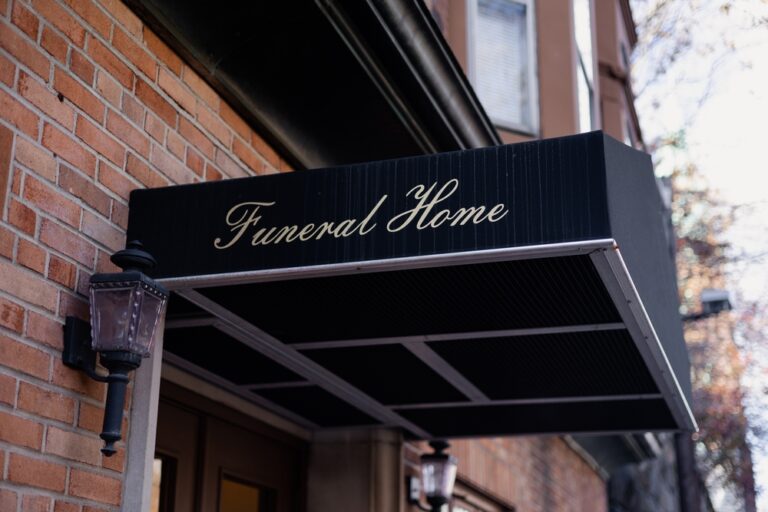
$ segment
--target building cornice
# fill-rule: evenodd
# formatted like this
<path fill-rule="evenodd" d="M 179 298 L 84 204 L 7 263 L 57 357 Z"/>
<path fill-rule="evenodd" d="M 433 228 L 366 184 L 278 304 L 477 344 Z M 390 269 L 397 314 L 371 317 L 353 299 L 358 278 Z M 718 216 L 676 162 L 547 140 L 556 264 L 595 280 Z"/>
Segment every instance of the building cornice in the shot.
<path fill-rule="evenodd" d="M 392 38 L 395 46 L 424 87 L 424 92 L 432 99 L 435 109 L 455 133 L 461 148 L 473 148 L 501 144 L 501 139 L 481 105 L 453 53 L 423 2 L 416 0 L 373 0 L 368 3 L 377 13 Z"/>
<path fill-rule="evenodd" d="M 625 25 L 626 31 L 629 41 L 631 47 L 634 48 L 638 41 L 638 37 L 636 29 L 636 25 L 634 21 L 629 0 L 620 0 L 619 4 L 621 9 L 622 18 Z"/>

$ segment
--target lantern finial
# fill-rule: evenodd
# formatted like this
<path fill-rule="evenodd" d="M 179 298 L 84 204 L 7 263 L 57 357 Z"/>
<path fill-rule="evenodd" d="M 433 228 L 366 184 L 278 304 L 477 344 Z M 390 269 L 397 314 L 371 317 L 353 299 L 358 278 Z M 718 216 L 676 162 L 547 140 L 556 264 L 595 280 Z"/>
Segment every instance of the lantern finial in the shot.
<path fill-rule="evenodd" d="M 113 263 L 125 271 L 132 270 L 136 270 L 145 273 L 152 270 L 156 265 L 156 261 L 152 255 L 145 251 L 142 243 L 137 240 L 132 240 L 126 244 L 126 248 L 115 253 L 110 258 Z"/>

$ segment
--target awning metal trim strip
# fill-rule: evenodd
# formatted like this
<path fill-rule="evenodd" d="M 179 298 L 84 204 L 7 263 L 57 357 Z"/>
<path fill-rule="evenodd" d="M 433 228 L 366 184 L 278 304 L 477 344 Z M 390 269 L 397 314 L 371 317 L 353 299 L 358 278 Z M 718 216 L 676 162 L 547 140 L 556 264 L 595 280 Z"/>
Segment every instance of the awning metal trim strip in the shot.
<path fill-rule="evenodd" d="M 433 350 L 423 342 L 405 345 L 405 348 L 426 364 L 439 375 L 475 403 L 489 404 L 490 400 L 484 393 Z"/>
<path fill-rule="evenodd" d="M 616 247 L 615 239 L 597 239 L 593 240 L 513 247 L 406 257 L 337 263 L 332 264 L 266 269 L 220 274 L 211 274 L 157 279 L 162 284 L 171 291 L 219 286 L 225 286 L 250 283 L 304 279 L 316 277 L 346 275 L 351 274 L 416 269 L 466 264 L 483 263 L 586 254 L 599 250 Z"/>
<path fill-rule="evenodd" d="M 284 381 L 282 382 L 278 382 L 258 384 L 253 384 L 241 386 L 251 391 L 261 390 L 276 389 L 280 389 L 300 387 L 304 387 L 313 386 L 315 383 L 308 381 L 290 381 L 288 382 Z"/>
<path fill-rule="evenodd" d="M 594 264 L 615 304 L 624 323 L 629 331 L 634 342 L 650 371 L 651 375 L 669 407 L 678 425 L 683 425 L 694 431 L 698 430 L 696 423 L 689 405 L 685 399 L 682 390 L 635 287 L 630 277 L 617 245 L 611 250 L 604 250 L 591 253 L 590 257 Z"/>
<path fill-rule="evenodd" d="M 471 339 L 487 339 L 505 337 L 513 337 L 582 332 L 608 331 L 625 329 L 625 325 L 621 323 L 607 323 L 605 324 L 594 324 L 552 327 L 517 329 L 509 329 L 486 331 L 480 331 L 419 335 L 395 337 L 369 338 L 345 340 L 338 340 L 311 342 L 291 343 L 292 347 L 298 350 L 311 349 L 324 349 L 399 344 L 407 345 L 438 341 L 451 341 Z"/>
<path fill-rule="evenodd" d="M 212 326 L 216 325 L 217 319 L 211 316 L 209 317 L 185 318 L 176 318 L 168 319 L 165 324 L 165 329 L 179 329 L 199 327 Z"/>
<path fill-rule="evenodd" d="M 389 407 L 399 410 L 416 409 L 430 409 L 454 407 L 465 407 L 489 405 L 499 406 L 510 405 L 527 405 L 550 404 L 575 403 L 620 401 L 629 400 L 651 400 L 663 398 L 662 393 L 648 393 L 646 394 L 602 395 L 581 396 L 569 397 L 554 397 L 523 399 L 502 399 L 484 403 L 480 402 L 439 402 L 412 404 L 393 405 Z"/>

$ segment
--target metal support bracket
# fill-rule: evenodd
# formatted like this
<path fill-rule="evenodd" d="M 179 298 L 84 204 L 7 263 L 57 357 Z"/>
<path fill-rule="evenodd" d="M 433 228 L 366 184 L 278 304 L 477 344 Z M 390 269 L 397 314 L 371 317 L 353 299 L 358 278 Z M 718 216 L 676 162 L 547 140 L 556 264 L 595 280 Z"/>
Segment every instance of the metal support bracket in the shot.
<path fill-rule="evenodd" d="M 108 382 L 107 376 L 101 375 L 96 372 L 96 363 L 97 353 L 91 349 L 91 330 L 89 322 L 83 320 L 73 316 L 67 316 L 65 322 L 64 329 L 62 361 L 68 367 L 82 371 L 95 380 L 101 382 Z"/>

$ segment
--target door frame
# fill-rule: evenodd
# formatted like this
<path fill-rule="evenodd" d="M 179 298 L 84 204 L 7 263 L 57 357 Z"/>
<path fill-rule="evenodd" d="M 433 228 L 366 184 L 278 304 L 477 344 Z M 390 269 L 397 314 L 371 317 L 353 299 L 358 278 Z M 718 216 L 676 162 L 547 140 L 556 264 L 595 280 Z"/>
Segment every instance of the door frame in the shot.
<path fill-rule="evenodd" d="M 255 404 L 228 392 L 206 381 L 181 370 L 163 361 L 163 335 L 157 335 L 151 349 L 151 357 L 137 369 L 130 385 L 130 428 L 124 447 L 126 460 L 125 471 L 122 486 L 120 512 L 149 512 L 151 503 L 152 471 L 156 445 L 156 433 L 161 379 L 173 384 L 183 389 L 192 390 L 199 396 L 219 405 L 240 411 L 241 417 L 272 427 L 274 431 L 308 442 L 312 439 L 312 432 Z"/>
<path fill-rule="evenodd" d="M 234 409 L 228 404 L 223 404 L 186 387 L 181 386 L 170 380 L 163 378 L 161 382 L 158 404 L 163 403 L 194 415 L 198 418 L 196 450 L 195 487 L 193 499 L 193 509 L 197 512 L 202 511 L 203 503 L 204 471 L 205 467 L 209 422 L 214 421 L 230 425 L 270 442 L 277 443 L 298 454 L 300 473 L 297 477 L 301 483 L 296 501 L 301 505 L 295 510 L 299 511 L 305 509 L 309 447 L 308 440 L 293 435 L 266 423 L 257 418 Z M 227 471 L 233 478 L 269 487 L 269 483 Z M 166 454 L 161 448 L 157 453 Z"/>

